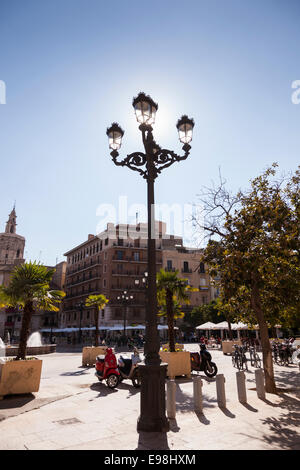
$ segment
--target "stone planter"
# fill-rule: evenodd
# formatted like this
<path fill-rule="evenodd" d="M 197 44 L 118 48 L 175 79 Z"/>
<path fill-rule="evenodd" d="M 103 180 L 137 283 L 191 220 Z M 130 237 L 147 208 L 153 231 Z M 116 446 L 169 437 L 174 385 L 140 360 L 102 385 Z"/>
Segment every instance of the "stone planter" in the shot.
<path fill-rule="evenodd" d="M 38 392 L 40 384 L 42 365 L 42 360 L 36 359 L 35 358 L 31 360 L 5 361 L 7 362 L 0 364 L 0 400 L 6 395 Z"/>
<path fill-rule="evenodd" d="M 222 348 L 223 354 L 232 354 L 233 349 L 234 345 L 234 344 L 241 345 L 242 345 L 241 340 L 234 340 L 232 341 L 222 341 Z"/>
<path fill-rule="evenodd" d="M 104 355 L 106 354 L 107 346 L 100 346 L 96 347 L 84 347 L 82 351 L 82 365 L 85 366 L 94 366 L 96 362 L 96 357 L 99 355 Z"/>
<path fill-rule="evenodd" d="M 184 349 L 184 345 L 182 344 L 175 343 L 175 349 L 179 349 L 182 350 Z M 162 349 L 169 349 L 169 343 L 162 345 Z"/>
<path fill-rule="evenodd" d="M 190 352 L 187 351 L 171 352 L 160 351 L 159 353 L 162 361 L 163 362 L 168 364 L 167 373 L 168 378 L 175 378 L 176 376 L 180 376 L 184 375 L 190 378 L 191 376 L 191 365 Z"/>

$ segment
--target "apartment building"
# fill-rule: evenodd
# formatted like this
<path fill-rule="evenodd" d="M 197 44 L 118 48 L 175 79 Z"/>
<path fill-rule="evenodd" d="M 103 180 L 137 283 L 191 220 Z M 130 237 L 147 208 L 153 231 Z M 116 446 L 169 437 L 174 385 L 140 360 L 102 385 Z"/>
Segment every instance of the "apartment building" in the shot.
<path fill-rule="evenodd" d="M 64 300 L 60 323 L 60 327 L 85 327 L 94 326 L 94 310 L 82 306 L 89 295 L 104 294 L 110 301 L 100 315 L 100 325 L 105 326 L 113 326 L 122 324 L 125 307 L 128 324 L 133 323 L 144 323 L 146 302 L 145 283 L 147 268 L 147 249 L 148 229 L 147 224 L 140 223 L 135 225 L 118 224 L 120 225 L 107 224 L 107 230 L 97 235 L 89 235 L 86 241 L 65 253 L 67 260 L 66 281 L 65 286 L 66 296 Z M 156 222 L 156 254 L 157 272 L 162 268 L 162 258 L 163 240 L 166 235 L 166 223 Z M 119 298 L 125 292 L 129 299 L 126 307 Z"/>
<path fill-rule="evenodd" d="M 190 301 L 190 308 L 208 303 L 212 300 L 211 291 L 211 283 L 207 268 L 200 260 L 201 250 L 188 248 L 177 244 L 172 248 L 170 247 L 163 250 L 163 268 L 167 271 L 178 271 L 179 277 L 187 279 L 189 285 L 199 290 L 198 291 L 189 293 Z"/>
<path fill-rule="evenodd" d="M 108 224 L 106 230 L 96 236 L 90 234 L 86 241 L 65 253 L 67 260 L 65 290 L 66 294 L 60 316 L 59 327 L 89 327 L 94 326 L 94 310 L 84 306 L 86 299 L 89 295 L 104 294 L 110 301 L 100 315 L 99 323 L 103 326 L 111 326 L 122 325 L 125 307 L 127 324 L 145 322 L 146 293 L 145 286 L 147 267 L 147 251 L 148 225 L 140 223 L 135 225 L 118 224 L 120 225 Z M 182 238 L 167 234 L 165 222 L 157 221 L 155 227 L 157 272 L 162 268 L 173 270 L 178 269 L 180 276 L 186 278 L 192 286 L 198 288 L 198 292 L 191 293 L 191 307 L 209 302 L 211 298 L 209 276 L 204 266 L 199 261 L 201 251 L 184 248 Z M 124 291 L 129 299 L 125 306 L 120 298 Z"/>

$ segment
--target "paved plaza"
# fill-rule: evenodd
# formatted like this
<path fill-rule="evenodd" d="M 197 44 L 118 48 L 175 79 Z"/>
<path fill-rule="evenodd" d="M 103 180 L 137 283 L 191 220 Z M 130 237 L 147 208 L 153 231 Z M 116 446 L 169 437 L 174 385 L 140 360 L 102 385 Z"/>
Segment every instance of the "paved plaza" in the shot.
<path fill-rule="evenodd" d="M 196 414 L 193 408 L 193 379 L 176 378 L 176 419 L 170 421 L 170 430 L 167 434 L 137 433 L 136 426 L 140 403 L 140 391 L 132 386 L 131 381 L 125 381 L 112 391 L 96 379 L 93 368 L 81 367 L 81 353 L 55 353 L 39 357 L 43 359 L 42 379 L 39 392 L 33 395 L 6 397 L 0 403 L 0 449 L 64 450 L 136 450 L 158 450 L 162 449 L 179 450 L 226 450 L 245 449 L 250 450 L 276 449 L 293 450 L 300 449 L 300 396 L 299 371 L 298 366 L 281 367 L 275 366 L 276 379 L 279 390 L 279 395 L 266 394 L 266 400 L 259 399 L 256 392 L 254 368 L 249 367 L 247 374 L 247 404 L 242 404 L 238 401 L 235 370 L 232 366 L 231 357 L 213 349 L 212 356 L 218 367 L 218 373 L 224 374 L 227 405 L 225 409 L 218 407 L 215 379 L 208 379 L 201 373 L 203 381 L 203 414 Z M 198 351 L 198 344 L 189 344 L 184 347 L 191 351 Z"/>

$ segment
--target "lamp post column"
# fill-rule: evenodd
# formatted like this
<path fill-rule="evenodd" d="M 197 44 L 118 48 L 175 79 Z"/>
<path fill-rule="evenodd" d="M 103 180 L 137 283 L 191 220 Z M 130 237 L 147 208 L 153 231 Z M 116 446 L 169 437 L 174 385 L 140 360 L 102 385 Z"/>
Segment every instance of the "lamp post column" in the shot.
<path fill-rule="evenodd" d="M 139 365 L 139 369 L 141 376 L 141 389 L 140 414 L 137 425 L 137 431 L 156 432 L 167 432 L 169 429 L 169 423 L 166 416 L 165 395 L 165 384 L 167 364 L 161 364 L 159 353 L 160 343 L 157 328 L 157 300 L 156 277 L 156 251 L 155 228 L 154 199 L 154 164 L 151 157 L 148 153 L 147 158 L 147 166 L 148 170 L 147 185 L 148 219 L 148 275 L 147 298 L 146 323 L 145 363 Z"/>

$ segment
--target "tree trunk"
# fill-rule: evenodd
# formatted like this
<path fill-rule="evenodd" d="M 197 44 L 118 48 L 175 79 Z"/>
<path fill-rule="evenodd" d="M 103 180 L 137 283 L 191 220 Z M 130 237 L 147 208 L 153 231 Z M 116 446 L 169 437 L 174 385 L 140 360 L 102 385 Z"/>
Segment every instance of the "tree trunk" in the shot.
<path fill-rule="evenodd" d="M 22 324 L 20 336 L 19 346 L 17 355 L 16 360 L 25 360 L 26 358 L 27 341 L 29 333 L 30 325 L 31 320 L 33 312 L 33 302 L 31 301 L 29 302 L 28 302 L 24 305 L 23 314 Z"/>
<path fill-rule="evenodd" d="M 174 324 L 173 303 L 173 297 L 172 292 L 167 290 L 166 295 L 166 300 L 167 316 L 168 326 L 169 346 L 169 351 L 171 352 L 175 352 L 175 343 Z"/>
<path fill-rule="evenodd" d="M 260 300 L 260 296 L 259 289 L 255 278 L 252 283 L 251 294 L 251 305 L 253 309 L 257 319 L 259 325 L 262 348 L 263 359 L 263 363 L 265 378 L 265 382 L 266 392 L 276 394 L 276 386 L 274 376 L 273 362 L 272 355 L 272 351 L 269 338 L 268 330 L 268 326 L 263 313 Z"/>
<path fill-rule="evenodd" d="M 99 320 L 99 309 L 100 308 L 96 307 L 95 312 L 95 346 L 98 347 L 99 343 L 99 330 L 98 326 Z"/>
<path fill-rule="evenodd" d="M 228 332 L 229 340 L 233 341 L 231 340 L 233 340 L 233 336 L 232 332 L 230 319 L 225 318 L 227 319 L 226 320 L 228 324 Z"/>

